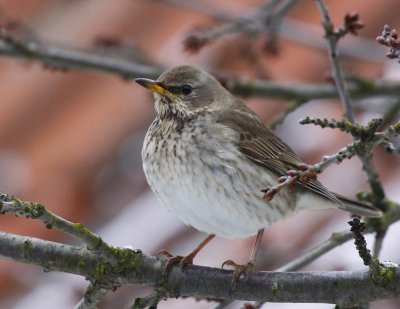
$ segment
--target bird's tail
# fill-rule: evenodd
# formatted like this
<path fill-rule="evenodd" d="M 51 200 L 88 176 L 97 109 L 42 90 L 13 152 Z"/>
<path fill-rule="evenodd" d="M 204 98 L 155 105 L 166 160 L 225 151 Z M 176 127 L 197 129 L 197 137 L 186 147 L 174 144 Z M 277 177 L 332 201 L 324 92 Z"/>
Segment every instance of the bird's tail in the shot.
<path fill-rule="evenodd" d="M 348 212 L 355 214 L 355 215 L 371 217 L 381 217 L 382 215 L 382 211 L 370 205 L 356 201 L 350 199 L 345 197 L 338 194 L 334 194 L 342 204 L 337 207 Z"/>

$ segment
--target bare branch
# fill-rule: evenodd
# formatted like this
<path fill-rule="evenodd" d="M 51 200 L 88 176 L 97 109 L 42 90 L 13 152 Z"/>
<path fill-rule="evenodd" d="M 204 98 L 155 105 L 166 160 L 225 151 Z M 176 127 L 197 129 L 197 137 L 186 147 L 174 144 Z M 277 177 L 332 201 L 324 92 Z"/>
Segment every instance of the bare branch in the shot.
<path fill-rule="evenodd" d="M 31 41 L 19 41 L 18 45 L 13 44 L 0 41 L 0 55 L 20 58 L 32 61 L 39 61 L 41 63 L 68 70 L 78 70 L 83 71 L 87 70 L 118 75 L 126 79 L 139 77 L 156 78 L 162 73 L 162 67 L 140 64 L 106 55 L 98 55 L 92 52 L 84 51 L 68 48 L 59 47 L 30 40 Z M 303 103 L 313 99 L 322 98 L 336 98 L 338 94 L 334 86 L 327 84 L 287 84 L 264 80 L 251 80 L 244 78 L 230 78 L 223 82 L 229 90 L 239 95 L 288 99 L 296 99 Z M 353 82 L 348 85 L 350 95 L 354 97 L 366 97 L 376 95 L 385 95 L 400 96 L 400 83 L 395 81 L 371 80 L 361 82 Z"/>
<path fill-rule="evenodd" d="M 183 43 L 186 50 L 193 53 L 197 52 L 206 45 L 212 43 L 221 38 L 227 35 L 239 33 L 262 34 L 268 33 L 270 37 L 269 39 L 273 45 L 277 38 L 277 32 L 283 18 L 287 13 L 297 2 L 297 0 L 285 0 L 283 1 L 271 0 L 262 5 L 249 14 L 232 20 L 228 23 L 216 27 L 210 30 L 197 31 L 188 36 Z"/>
<path fill-rule="evenodd" d="M 359 28 L 363 26 L 358 19 L 359 18 L 358 14 L 347 14 L 345 17 L 345 23 L 344 27 L 335 30 L 330 18 L 327 8 L 325 5 L 324 0 L 315 0 L 322 16 L 322 24 L 325 30 L 325 36 L 328 43 L 330 60 L 332 65 L 333 74 L 338 93 L 344 107 L 346 117 L 351 123 L 355 123 L 355 119 L 349 93 L 345 86 L 344 79 L 339 62 L 338 56 L 337 45 L 338 41 L 349 31 L 355 33 Z M 371 145 L 364 147 L 361 143 L 358 147 L 354 148 L 356 155 L 360 158 L 370 186 L 373 194 L 373 204 L 379 209 L 386 210 L 385 195 L 384 190 L 372 161 Z M 357 139 L 357 136 L 351 132 L 353 136 L 353 140 Z M 360 142 L 366 142 L 361 137 Z M 396 37 L 396 39 L 398 34 L 394 33 Z M 383 230 L 381 233 L 385 233 Z"/>
<path fill-rule="evenodd" d="M 338 53 L 337 46 L 338 41 L 342 34 L 335 32 L 334 27 L 332 23 L 327 9 L 323 0 L 316 0 L 317 5 L 321 13 L 322 17 L 322 24 L 325 30 L 325 36 L 327 40 L 329 49 L 329 54 L 332 66 L 334 80 L 338 91 L 339 95 L 341 101 L 344 106 L 346 117 L 349 121 L 354 122 L 355 120 L 352 105 L 344 83 L 344 77 L 340 66 Z"/>
<path fill-rule="evenodd" d="M 341 232 L 333 233 L 330 238 L 319 245 L 310 250 L 303 255 L 276 269 L 278 271 L 284 272 L 297 270 L 302 267 L 307 265 L 331 250 L 348 241 L 352 238 L 352 233 L 348 231 L 343 231 Z"/>
<path fill-rule="evenodd" d="M 78 275 L 89 276 L 90 271 L 95 268 L 97 263 L 105 259 L 97 254 L 84 248 L 52 242 L 30 237 L 25 237 L 4 232 L 0 232 L 0 256 L 15 261 L 43 267 L 46 271 L 62 271 Z M 79 264 L 79 261 L 84 261 L 84 263 Z"/>
<path fill-rule="evenodd" d="M 102 254 L 112 260 L 116 259 L 112 254 L 112 248 L 110 247 L 97 235 L 88 230 L 83 224 L 70 222 L 48 211 L 42 204 L 23 201 L 3 193 L 0 193 L 0 214 L 12 214 L 38 220 L 42 222 L 48 229 L 55 228 L 84 242 L 88 245 L 88 249 L 96 251 Z"/>
<path fill-rule="evenodd" d="M 279 83 L 273 81 L 261 80 L 251 80 L 244 78 L 230 78 L 225 83 L 228 89 L 237 94 L 246 97 L 263 97 L 289 99 L 297 99 L 302 102 L 307 102 L 313 99 L 321 99 L 336 98 L 338 97 L 338 93 L 335 87 L 329 84 L 301 84 Z M 394 96 L 400 95 L 400 83 L 396 81 L 370 80 L 363 83 L 353 82 L 348 85 L 349 94 L 355 98 L 360 98 L 377 95 Z"/>
<path fill-rule="evenodd" d="M 154 78 L 158 77 L 162 71 L 159 67 L 136 63 L 127 60 L 117 59 L 108 56 L 95 54 L 93 51 L 88 52 L 52 46 L 47 46 L 34 41 L 20 41 L 19 45 L 8 43 L 4 41 L 0 41 L 0 55 L 11 56 L 31 60 L 39 61 L 46 65 L 69 70 L 80 70 L 99 71 L 109 73 L 116 74 L 126 79 L 141 77 L 146 76 Z"/>
<path fill-rule="evenodd" d="M 136 283 L 162 287 L 169 297 L 180 297 L 191 296 L 216 299 L 238 299 L 258 301 L 283 302 L 312 302 L 335 303 L 342 305 L 355 305 L 361 298 L 363 302 L 400 296 L 400 266 L 392 264 L 385 266 L 386 281 L 375 284 L 368 271 L 302 272 L 253 272 L 248 279 L 241 278 L 235 291 L 230 291 L 232 271 L 207 267 L 188 265 L 183 272 L 178 266 L 172 269 L 168 279 L 163 280 L 163 264 L 157 259 L 132 250 L 115 248 L 122 257 L 117 265 L 105 261 L 103 257 L 86 249 L 25 237 L 0 232 L 0 255 L 7 258 L 44 267 L 49 270 L 63 271 L 82 275 L 88 277 L 91 281 L 106 284 Z"/>
<path fill-rule="evenodd" d="M 332 234 L 329 239 L 305 253 L 305 254 L 282 266 L 275 271 L 290 271 L 297 270 L 302 267 L 310 263 L 329 251 L 338 246 L 350 240 L 353 236 L 352 232 L 346 231 L 338 232 Z M 396 205 L 392 204 L 392 207 L 383 215 L 382 221 L 386 222 L 387 226 L 390 226 L 391 224 L 400 220 L 400 205 Z M 370 233 L 375 232 L 374 228 L 375 220 L 369 220 L 366 224 L 366 228 L 364 233 Z M 389 221 L 385 220 L 389 219 Z"/>
<path fill-rule="evenodd" d="M 278 179 L 278 184 L 266 188 L 261 190 L 264 194 L 264 199 L 270 201 L 282 188 L 287 187 L 292 188 L 297 183 L 306 184 L 311 179 L 315 179 L 316 175 L 320 174 L 330 165 L 334 163 L 339 164 L 345 159 L 349 159 L 358 154 L 363 163 L 363 167 L 369 177 L 369 181 L 375 198 L 374 203 L 379 209 L 386 210 L 385 196 L 379 180 L 371 163 L 366 161 L 370 159 L 368 155 L 374 147 L 382 143 L 386 145 L 388 140 L 400 134 L 400 123 L 391 126 L 387 129 L 381 132 L 376 132 L 379 126 L 383 122 L 379 119 L 373 119 L 368 125 L 364 126 L 359 125 L 346 121 L 342 121 L 313 118 L 308 117 L 300 121 L 301 124 L 312 124 L 324 127 L 338 128 L 344 131 L 349 132 L 353 135 L 354 141 L 342 148 L 336 153 L 332 155 L 327 155 L 318 163 L 311 165 L 306 164 L 297 166 L 297 170 L 292 170 L 288 171 L 286 176 L 283 176 Z"/>

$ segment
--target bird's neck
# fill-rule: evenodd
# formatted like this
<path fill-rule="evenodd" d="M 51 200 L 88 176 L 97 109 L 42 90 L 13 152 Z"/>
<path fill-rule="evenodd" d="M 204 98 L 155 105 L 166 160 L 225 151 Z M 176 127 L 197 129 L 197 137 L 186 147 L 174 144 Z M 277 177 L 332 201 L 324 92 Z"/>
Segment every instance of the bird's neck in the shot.
<path fill-rule="evenodd" d="M 161 98 L 155 101 L 155 108 L 157 112 L 158 116 L 158 118 L 162 121 L 168 121 L 177 122 L 177 123 L 190 121 L 193 117 L 193 113 L 186 111 L 181 108 L 179 108 L 178 104 L 175 104 L 163 98 L 162 100 Z"/>

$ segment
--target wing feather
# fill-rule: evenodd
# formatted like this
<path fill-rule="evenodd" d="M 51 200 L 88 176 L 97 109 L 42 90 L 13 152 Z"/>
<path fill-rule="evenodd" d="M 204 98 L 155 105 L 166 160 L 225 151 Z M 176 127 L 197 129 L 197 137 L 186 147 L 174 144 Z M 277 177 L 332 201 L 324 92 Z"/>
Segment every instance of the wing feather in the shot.
<path fill-rule="evenodd" d="M 228 111 L 220 115 L 218 121 L 233 128 L 240 133 L 238 148 L 251 160 L 260 164 L 265 168 L 275 173 L 278 177 L 286 175 L 289 170 L 294 169 L 298 169 L 299 164 L 304 162 L 295 154 L 291 148 L 287 145 L 266 126 L 255 113 L 245 107 L 241 104 L 238 104 L 238 108 L 233 110 Z M 337 203 L 341 203 L 334 194 L 329 191 L 319 182 L 315 180 L 310 180 L 304 187 Z"/>

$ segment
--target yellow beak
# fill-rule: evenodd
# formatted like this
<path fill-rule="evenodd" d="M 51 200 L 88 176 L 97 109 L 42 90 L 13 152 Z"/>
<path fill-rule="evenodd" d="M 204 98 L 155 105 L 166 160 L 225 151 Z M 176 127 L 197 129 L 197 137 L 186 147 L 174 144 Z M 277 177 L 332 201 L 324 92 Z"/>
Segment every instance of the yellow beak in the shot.
<path fill-rule="evenodd" d="M 171 94 L 171 92 L 165 88 L 158 82 L 150 79 L 142 78 L 138 78 L 134 80 L 140 85 L 146 88 L 151 92 L 153 92 L 157 93 L 161 95 L 166 95 Z"/>

